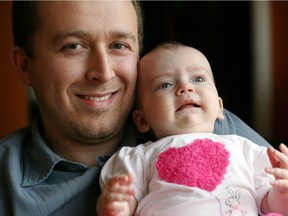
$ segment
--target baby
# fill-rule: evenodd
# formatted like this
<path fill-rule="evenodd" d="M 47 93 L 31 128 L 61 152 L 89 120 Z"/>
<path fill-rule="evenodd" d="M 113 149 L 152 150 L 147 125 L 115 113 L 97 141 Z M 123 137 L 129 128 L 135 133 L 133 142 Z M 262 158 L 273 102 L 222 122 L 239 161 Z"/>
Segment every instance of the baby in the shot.
<path fill-rule="evenodd" d="M 279 147 L 280 151 L 256 145 L 247 139 L 236 135 L 217 135 L 213 133 L 215 119 L 223 119 L 223 103 L 218 94 L 210 65 L 207 59 L 200 51 L 176 42 L 168 42 L 160 45 L 147 54 L 140 60 L 139 65 L 137 96 L 137 108 L 133 113 L 134 122 L 140 132 L 151 134 L 156 141 L 151 141 L 134 147 L 124 147 L 109 159 L 102 170 L 100 181 L 102 192 L 97 203 L 97 215 L 161 215 L 165 216 L 210 215 L 261 215 L 271 212 L 277 212 L 288 216 L 288 149 L 283 143 Z"/>

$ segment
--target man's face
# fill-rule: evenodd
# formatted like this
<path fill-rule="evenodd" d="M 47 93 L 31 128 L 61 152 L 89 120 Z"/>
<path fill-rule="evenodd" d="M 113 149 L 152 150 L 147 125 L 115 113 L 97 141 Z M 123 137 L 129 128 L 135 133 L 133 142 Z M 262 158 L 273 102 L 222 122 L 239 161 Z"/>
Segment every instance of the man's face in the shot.
<path fill-rule="evenodd" d="M 31 84 L 35 91 L 46 132 L 55 136 L 65 136 L 83 142 L 90 142 L 103 141 L 121 133 L 126 119 L 132 107 L 134 100 L 134 90 L 136 81 L 138 56 L 139 50 L 137 32 L 137 17 L 131 1 L 61 1 L 40 2 L 41 26 L 34 36 L 34 56 L 31 60 Z"/>

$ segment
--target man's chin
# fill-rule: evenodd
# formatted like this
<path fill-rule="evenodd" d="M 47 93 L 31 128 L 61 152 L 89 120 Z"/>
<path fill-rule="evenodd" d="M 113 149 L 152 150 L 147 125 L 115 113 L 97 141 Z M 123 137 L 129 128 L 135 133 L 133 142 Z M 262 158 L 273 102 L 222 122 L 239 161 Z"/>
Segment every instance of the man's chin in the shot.
<path fill-rule="evenodd" d="M 121 129 L 113 127 L 109 125 L 101 124 L 96 124 L 98 125 L 85 127 L 78 129 L 76 133 L 79 140 L 80 138 L 81 142 L 85 142 L 93 144 L 94 143 L 99 143 L 109 141 L 114 139 L 114 137 L 122 136 L 121 135 L 123 131 Z"/>

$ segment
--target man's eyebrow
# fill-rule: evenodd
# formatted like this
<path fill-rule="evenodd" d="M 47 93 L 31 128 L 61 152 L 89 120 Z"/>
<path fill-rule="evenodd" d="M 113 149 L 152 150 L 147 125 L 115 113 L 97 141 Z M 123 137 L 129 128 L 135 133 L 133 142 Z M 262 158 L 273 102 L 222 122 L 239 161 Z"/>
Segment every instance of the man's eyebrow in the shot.
<path fill-rule="evenodd" d="M 60 33 L 54 36 L 52 40 L 53 43 L 56 43 L 61 40 L 68 38 L 84 38 L 88 37 L 88 34 L 86 32 L 82 31 L 72 31 L 70 32 L 66 32 Z"/>
<path fill-rule="evenodd" d="M 87 32 L 83 31 L 71 31 L 69 32 L 63 32 L 58 34 L 53 37 L 52 42 L 55 43 L 56 43 L 61 40 L 68 38 L 87 38 L 89 37 Z M 126 39 L 130 40 L 134 43 L 136 43 L 136 38 L 132 33 L 125 31 L 114 31 L 110 33 L 110 37 L 114 39 Z"/>
<path fill-rule="evenodd" d="M 132 34 L 132 33 L 125 31 L 115 31 L 111 33 L 112 37 L 116 39 L 118 38 L 121 39 L 128 39 L 132 41 L 134 43 L 136 42 L 136 38 L 135 35 Z"/>

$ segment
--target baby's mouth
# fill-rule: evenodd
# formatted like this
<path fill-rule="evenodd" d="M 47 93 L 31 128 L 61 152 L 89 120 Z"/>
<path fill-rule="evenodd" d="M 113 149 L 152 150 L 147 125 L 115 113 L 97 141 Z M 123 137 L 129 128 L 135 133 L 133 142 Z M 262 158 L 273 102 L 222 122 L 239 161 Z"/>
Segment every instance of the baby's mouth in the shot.
<path fill-rule="evenodd" d="M 185 103 L 180 106 L 179 107 L 176 111 L 177 112 L 184 109 L 194 108 L 198 108 L 201 107 L 197 104 L 192 102 L 189 102 Z"/>

